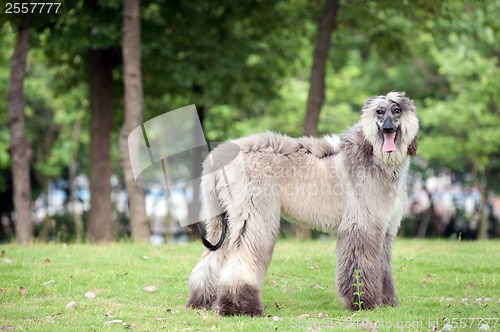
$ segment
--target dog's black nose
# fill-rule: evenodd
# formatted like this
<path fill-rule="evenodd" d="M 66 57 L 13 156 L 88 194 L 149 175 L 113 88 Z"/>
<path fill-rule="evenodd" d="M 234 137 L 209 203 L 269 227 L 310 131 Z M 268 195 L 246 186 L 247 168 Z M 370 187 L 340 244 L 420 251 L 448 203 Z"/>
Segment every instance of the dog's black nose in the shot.
<path fill-rule="evenodd" d="M 384 121 L 382 128 L 383 132 L 387 133 L 391 133 L 395 131 L 395 128 L 393 123 L 391 119 L 390 118 L 386 118 Z"/>
<path fill-rule="evenodd" d="M 394 126 L 383 126 L 383 132 L 388 133 L 393 133 L 395 130 Z"/>

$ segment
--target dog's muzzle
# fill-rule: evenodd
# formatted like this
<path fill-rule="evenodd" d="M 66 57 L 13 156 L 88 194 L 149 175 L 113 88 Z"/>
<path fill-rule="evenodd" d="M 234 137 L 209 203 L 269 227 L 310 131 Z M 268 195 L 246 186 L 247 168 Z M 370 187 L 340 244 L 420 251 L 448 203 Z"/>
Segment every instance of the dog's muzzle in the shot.
<path fill-rule="evenodd" d="M 396 150 L 395 140 L 396 138 L 396 129 L 391 119 L 389 117 L 384 120 L 382 128 L 383 138 L 384 141 L 382 150 L 384 151 L 382 152 L 391 152 Z"/>

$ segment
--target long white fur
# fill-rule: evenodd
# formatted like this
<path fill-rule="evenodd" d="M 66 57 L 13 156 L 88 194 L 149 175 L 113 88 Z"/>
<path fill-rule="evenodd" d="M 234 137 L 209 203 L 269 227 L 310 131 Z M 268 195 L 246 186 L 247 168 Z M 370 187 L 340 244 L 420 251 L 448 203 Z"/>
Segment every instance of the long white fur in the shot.
<path fill-rule="evenodd" d="M 321 139 L 306 137 L 296 139 L 270 132 L 230 141 L 240 147 L 240 153 L 230 162 L 221 157 L 210 165 L 206 162 L 202 184 L 206 199 L 204 204 L 223 207 L 227 214 L 228 236 L 220 249 L 214 252 L 206 251 L 202 260 L 193 271 L 189 280 L 190 294 L 188 305 L 218 310 L 225 314 L 262 314 L 262 305 L 259 300 L 263 282 L 279 230 L 280 213 L 293 221 L 326 231 L 337 229 L 339 234 L 337 250 L 337 288 L 347 308 L 353 306 L 350 291 L 353 270 L 359 266 L 365 274 L 362 279 L 366 288 L 365 302 L 367 307 L 397 303 L 390 264 L 392 242 L 398 230 L 406 197 L 406 177 L 409 164 L 408 151 L 418 138 L 418 123 L 413 102 L 398 91 L 367 100 L 363 107 L 360 120 L 340 136 L 330 135 Z M 402 108 L 396 152 L 382 152 L 383 141 L 375 110 L 383 103 L 387 105 L 394 102 Z M 213 218 L 207 222 L 208 239 L 213 243 L 219 239 L 222 219 Z M 224 149 L 229 146 L 222 144 L 213 153 L 224 157 Z M 249 289 L 256 294 L 244 295 Z"/>

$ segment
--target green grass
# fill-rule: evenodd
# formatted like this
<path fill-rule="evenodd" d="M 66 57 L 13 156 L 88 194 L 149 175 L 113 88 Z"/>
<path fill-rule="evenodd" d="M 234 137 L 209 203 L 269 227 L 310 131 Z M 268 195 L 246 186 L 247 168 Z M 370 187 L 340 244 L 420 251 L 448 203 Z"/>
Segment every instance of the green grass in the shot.
<path fill-rule="evenodd" d="M 265 283 L 264 292 L 265 318 L 221 317 L 212 312 L 186 309 L 187 283 L 190 271 L 198 261 L 203 249 L 200 243 L 160 246 L 124 244 L 100 245 L 67 245 L 55 244 L 24 247 L 14 245 L 0 246 L 6 253 L 0 260 L 0 328 L 11 326 L 18 330 L 57 331 L 122 331 L 131 327 L 141 331 L 206 331 L 210 330 L 231 331 L 280 331 L 314 329 L 349 328 L 353 330 L 369 330 L 375 327 L 380 331 L 391 330 L 427 331 L 437 324 L 440 330 L 446 322 L 463 327 L 452 330 L 478 330 L 479 318 L 500 318 L 500 241 L 463 242 L 397 239 L 395 246 L 393 264 L 400 304 L 398 308 L 381 308 L 358 312 L 345 311 L 335 292 L 334 279 L 335 241 L 304 242 L 287 240 L 279 240 Z M 151 284 L 158 288 L 150 294 L 142 289 Z M 78 304 L 73 310 L 64 308 L 72 300 Z M 96 298 L 88 299 L 83 295 L 90 291 L 96 293 Z M 21 294 L 20 287 L 26 288 L 26 294 Z M 55 281 L 45 286 L 40 285 L 51 280 Z M 500 322 L 496 321 L 496 329 L 500 329 Z M 490 320 L 491 331 L 495 320 Z M 117 319 L 123 322 L 107 323 Z"/>

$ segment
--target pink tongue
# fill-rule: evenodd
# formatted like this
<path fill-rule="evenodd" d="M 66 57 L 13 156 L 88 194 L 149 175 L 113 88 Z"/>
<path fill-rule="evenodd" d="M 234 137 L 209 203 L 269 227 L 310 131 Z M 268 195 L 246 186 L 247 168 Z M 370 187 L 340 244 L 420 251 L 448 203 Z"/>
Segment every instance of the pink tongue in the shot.
<path fill-rule="evenodd" d="M 383 137 L 384 137 L 383 152 L 391 152 L 396 150 L 395 141 L 395 139 L 396 133 L 386 134 L 384 132 Z"/>

